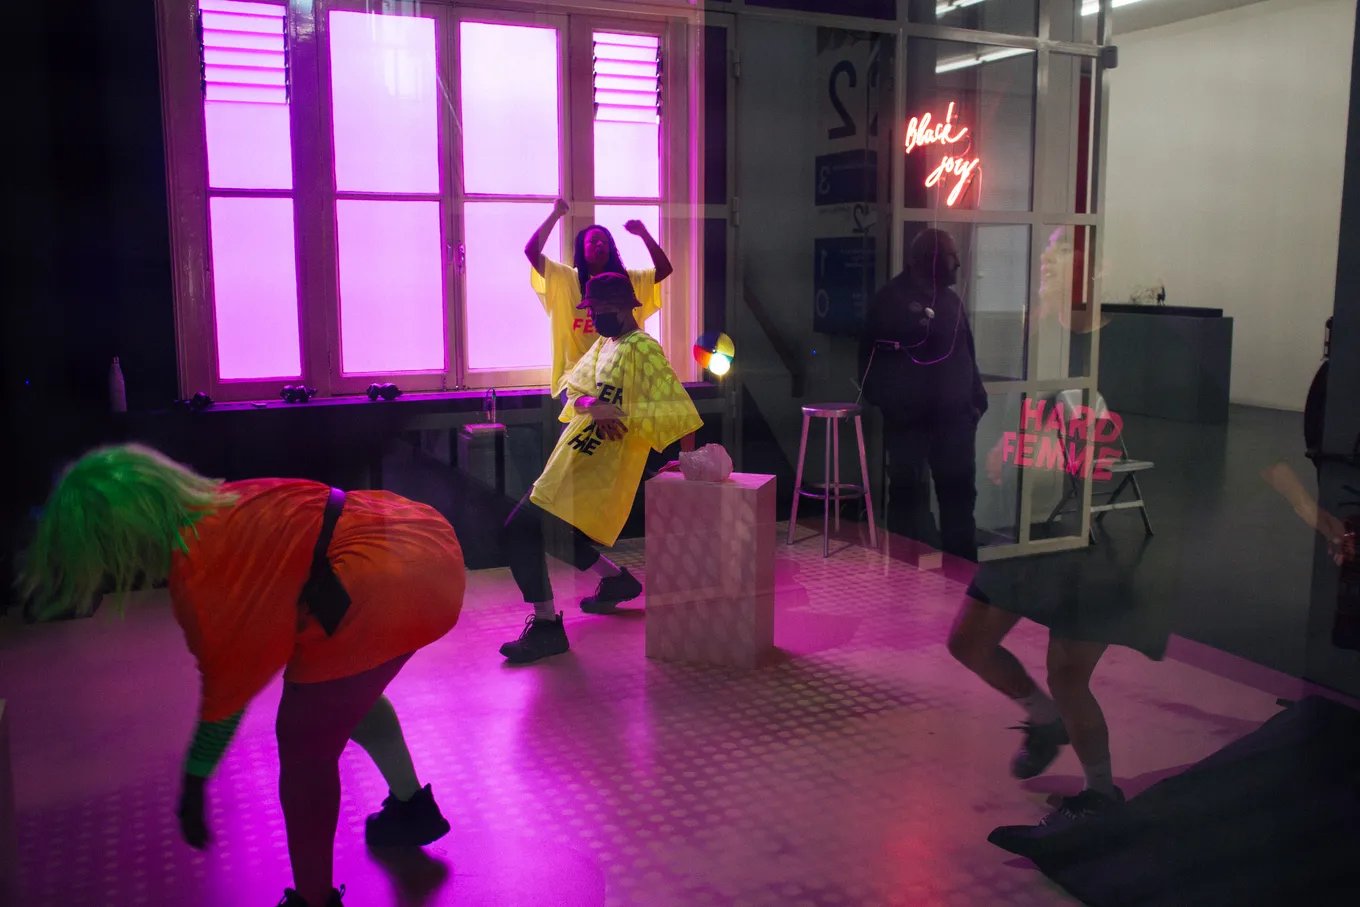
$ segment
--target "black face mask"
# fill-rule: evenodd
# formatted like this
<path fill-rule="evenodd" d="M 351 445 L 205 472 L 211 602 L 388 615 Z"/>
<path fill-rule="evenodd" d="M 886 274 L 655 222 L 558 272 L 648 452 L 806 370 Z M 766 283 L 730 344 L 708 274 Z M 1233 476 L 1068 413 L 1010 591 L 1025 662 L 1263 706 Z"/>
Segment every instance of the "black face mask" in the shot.
<path fill-rule="evenodd" d="M 600 335 L 607 338 L 616 338 L 623 333 L 623 325 L 620 315 L 614 312 L 599 312 L 593 315 L 593 324 L 596 332 Z"/>

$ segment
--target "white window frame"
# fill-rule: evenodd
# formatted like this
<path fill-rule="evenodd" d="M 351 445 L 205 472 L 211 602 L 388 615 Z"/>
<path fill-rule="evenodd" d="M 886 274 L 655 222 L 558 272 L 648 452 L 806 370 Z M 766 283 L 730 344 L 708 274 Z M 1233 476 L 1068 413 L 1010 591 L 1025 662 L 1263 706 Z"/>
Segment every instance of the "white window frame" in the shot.
<path fill-rule="evenodd" d="M 660 243 L 676 268 L 663 284 L 663 343 L 668 356 L 683 380 L 699 377 L 688 348 L 698 332 L 703 288 L 699 218 L 701 119 L 698 110 L 702 16 L 691 8 L 656 1 L 643 10 L 631 5 L 561 0 L 540 5 L 540 12 L 488 3 L 473 9 L 439 2 L 395 6 L 391 13 L 435 18 L 441 78 L 457 106 L 456 28 L 465 19 L 554 25 L 560 33 L 562 190 L 573 209 L 562 224 L 560 257 L 569 260 L 575 229 L 591 222 L 596 200 L 593 195 L 593 97 L 591 33 L 598 30 L 654 34 L 661 38 L 662 72 Z M 282 0 L 258 0 L 286 8 L 298 303 L 303 383 L 316 388 L 320 396 L 357 395 L 374 381 L 392 381 L 408 392 L 494 387 L 547 387 L 549 368 L 471 371 L 467 367 L 464 279 L 459 270 L 464 195 L 456 180 L 455 106 L 441 103 L 439 124 L 447 366 L 444 371 L 349 375 L 341 374 L 335 202 L 338 196 L 379 197 L 376 193 L 336 193 L 330 106 L 328 22 L 331 9 L 366 11 L 364 0 L 317 0 L 311 7 Z M 277 399 L 284 380 L 222 381 L 217 374 L 216 333 L 211 284 L 207 161 L 201 78 L 197 4 L 180 0 L 157 0 L 179 384 L 182 398 L 203 390 L 219 402 Z M 571 52 L 583 34 L 586 59 Z M 585 128 L 572 130 L 585 111 Z"/>

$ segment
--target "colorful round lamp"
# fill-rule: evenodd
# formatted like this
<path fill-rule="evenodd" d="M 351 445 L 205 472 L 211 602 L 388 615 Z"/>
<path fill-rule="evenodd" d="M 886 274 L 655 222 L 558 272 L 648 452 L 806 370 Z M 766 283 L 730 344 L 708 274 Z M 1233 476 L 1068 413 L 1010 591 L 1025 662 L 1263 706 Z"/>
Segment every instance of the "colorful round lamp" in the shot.
<path fill-rule="evenodd" d="M 716 377 L 721 377 L 729 371 L 734 357 L 734 345 L 730 337 L 724 333 L 712 331 L 700 336 L 693 347 L 693 354 L 696 362 Z"/>

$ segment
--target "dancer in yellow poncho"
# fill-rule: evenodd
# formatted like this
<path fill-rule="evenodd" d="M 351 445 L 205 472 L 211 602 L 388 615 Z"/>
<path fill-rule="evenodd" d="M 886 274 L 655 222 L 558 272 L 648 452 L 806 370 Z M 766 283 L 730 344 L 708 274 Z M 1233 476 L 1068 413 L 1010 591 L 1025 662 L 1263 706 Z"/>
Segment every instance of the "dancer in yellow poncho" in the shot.
<path fill-rule="evenodd" d="M 661 451 L 702 426 L 702 421 L 658 343 L 638 328 L 633 311 L 640 306 L 627 276 L 607 273 L 590 279 L 580 307 L 588 309 L 600 338 L 562 381 L 569 400 L 560 418 L 567 424 L 541 476 L 507 521 L 504 534 L 512 573 L 526 601 L 535 608 L 519 638 L 502 646 L 501 652 L 510 662 L 526 663 L 569 650 L 562 617 L 557 611 L 547 573 L 544 534 L 544 523 L 566 524 L 573 540 L 571 563 L 579 570 L 593 569 L 602 577 L 595 594 L 580 602 L 586 613 L 607 613 L 641 593 L 639 580 L 601 555 L 595 544 L 613 546 L 630 512 L 650 449 Z"/>

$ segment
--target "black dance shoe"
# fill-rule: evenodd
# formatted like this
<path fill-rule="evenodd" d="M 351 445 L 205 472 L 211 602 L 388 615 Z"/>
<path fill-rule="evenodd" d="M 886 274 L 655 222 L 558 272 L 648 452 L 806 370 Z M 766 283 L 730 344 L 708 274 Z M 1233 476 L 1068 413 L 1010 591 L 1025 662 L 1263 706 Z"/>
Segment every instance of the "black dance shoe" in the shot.
<path fill-rule="evenodd" d="M 419 847 L 432 843 L 449 832 L 450 826 L 433 799 L 431 786 L 427 784 L 406 801 L 402 801 L 390 794 L 383 802 L 381 811 L 367 817 L 365 835 L 368 846 L 376 848 Z"/>
<path fill-rule="evenodd" d="M 642 585 L 627 569 L 623 569 L 619 576 L 602 578 L 594 594 L 585 598 L 580 603 L 581 611 L 590 614 L 604 614 L 614 612 L 620 603 L 637 598 L 642 592 Z"/>
<path fill-rule="evenodd" d="M 511 664 L 528 664 L 544 658 L 564 653 L 570 650 L 564 627 L 561 613 L 552 619 L 540 618 L 532 615 L 526 619 L 524 630 L 516 640 L 503 644 L 500 648 L 500 652 Z"/>
<path fill-rule="evenodd" d="M 287 888 L 282 899 L 276 907 L 314 907 L 302 898 L 295 889 Z M 342 900 L 345 890 L 344 885 L 337 889 L 333 889 L 331 896 L 324 905 L 314 905 L 318 907 L 343 907 Z"/>
<path fill-rule="evenodd" d="M 1062 798 L 1060 805 L 1036 826 L 1002 826 L 995 829 L 988 837 L 989 842 L 1006 850 L 1032 857 L 1036 852 L 1036 848 L 1042 848 L 1048 843 L 1048 839 L 1066 841 L 1070 847 L 1071 836 L 1061 834 L 1075 826 L 1104 816 L 1122 807 L 1125 801 L 1122 791 L 1115 787 L 1113 796 L 1109 796 L 1088 788 L 1075 796 Z"/>
<path fill-rule="evenodd" d="M 1011 764 L 1012 777 L 1023 780 L 1033 778 L 1043 773 L 1057 757 L 1060 747 L 1069 743 L 1068 734 L 1062 721 L 1059 719 L 1047 724 L 1036 724 L 1028 720 L 1015 728 L 1024 731 L 1024 739 Z"/>

